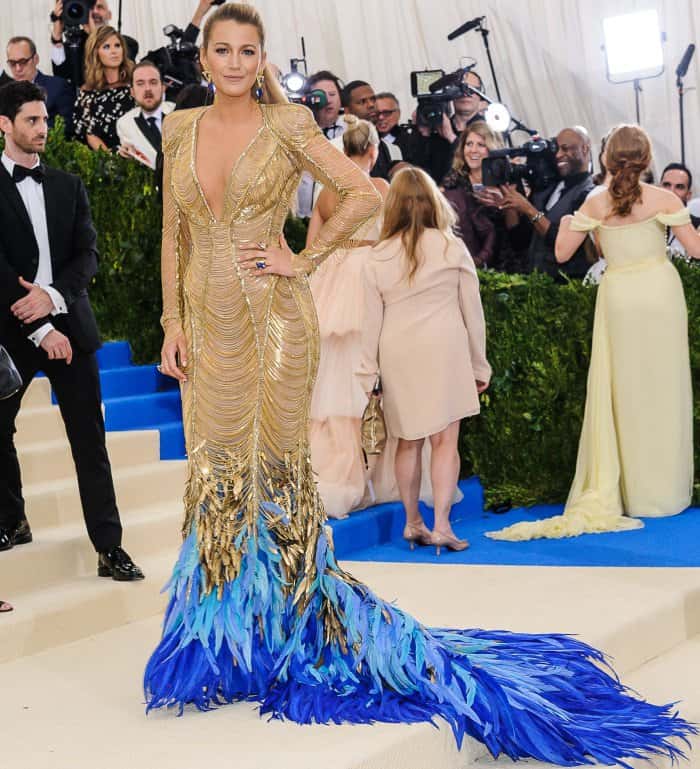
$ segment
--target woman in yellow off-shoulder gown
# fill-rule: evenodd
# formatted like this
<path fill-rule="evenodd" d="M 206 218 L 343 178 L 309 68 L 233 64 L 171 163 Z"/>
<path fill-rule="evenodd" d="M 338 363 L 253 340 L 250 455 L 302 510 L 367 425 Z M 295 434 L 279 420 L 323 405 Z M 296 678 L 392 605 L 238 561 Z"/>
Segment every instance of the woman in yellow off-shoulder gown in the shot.
<path fill-rule="evenodd" d="M 191 704 L 203 710 L 225 702 L 254 700 L 262 712 L 301 723 L 425 722 L 444 717 L 460 743 L 466 735 L 483 740 L 494 755 L 531 756 L 568 766 L 594 760 L 610 764 L 625 756 L 680 752 L 673 739 L 692 730 L 668 705 L 656 706 L 635 698 L 601 666 L 602 655 L 582 642 L 562 635 L 535 636 L 496 631 L 427 628 L 345 572 L 336 562 L 311 468 L 307 432 L 311 394 L 318 363 L 318 327 L 307 276 L 329 253 L 344 246 L 377 210 L 379 197 L 364 174 L 323 137 L 306 107 L 286 104 L 272 82 L 260 87 L 254 82 L 264 66 L 264 34 L 258 14 L 248 4 L 227 3 L 214 12 L 205 26 L 202 59 L 218 89 L 213 107 L 170 115 L 165 122 L 163 265 L 164 325 L 163 370 L 181 380 L 189 466 L 182 547 L 173 572 L 162 637 L 147 665 L 144 682 L 148 709 Z M 339 205 L 307 249 L 297 256 L 277 240 L 304 169 L 335 191 Z"/>
<path fill-rule="evenodd" d="M 674 194 L 639 182 L 639 175 L 651 163 L 651 146 L 645 133 L 636 126 L 621 126 L 609 136 L 606 148 L 606 167 L 612 175 L 608 190 L 591 197 L 561 230 L 556 244 L 559 262 L 570 256 L 590 232 L 595 232 L 608 265 L 598 289 L 585 411 L 575 475 L 563 515 L 537 521 L 519 523 L 486 536 L 514 541 L 629 530 L 644 526 L 640 518 L 670 516 L 681 512 L 690 504 L 693 482 L 693 414 L 686 306 L 679 274 L 666 255 L 666 226 L 671 228 L 690 254 L 700 257 L 700 237 L 691 227 L 689 215 Z"/>

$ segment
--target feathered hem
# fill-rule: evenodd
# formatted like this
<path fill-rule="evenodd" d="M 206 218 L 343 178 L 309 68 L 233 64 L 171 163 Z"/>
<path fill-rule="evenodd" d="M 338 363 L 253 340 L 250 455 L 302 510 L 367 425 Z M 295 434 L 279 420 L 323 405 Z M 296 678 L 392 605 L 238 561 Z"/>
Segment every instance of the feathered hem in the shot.
<path fill-rule="evenodd" d="M 684 756 L 676 738 L 684 740 L 697 729 L 678 716 L 673 705 L 656 706 L 637 698 L 616 679 L 599 651 L 566 635 L 529 635 L 495 631 L 434 629 L 424 627 L 406 613 L 379 598 L 339 568 L 324 532 L 319 535 L 315 556 L 316 576 L 305 603 L 283 577 L 279 550 L 262 522 L 246 541 L 239 576 L 220 591 L 203 592 L 196 539 L 193 534 L 185 541 L 173 578 L 163 637 L 145 672 L 147 707 L 196 705 L 200 710 L 235 700 L 258 700 L 263 714 L 302 723 L 434 722 L 439 716 L 449 723 L 460 746 L 466 735 L 482 741 L 494 756 L 504 753 L 513 759 L 529 757 L 565 766 L 597 762 L 630 767 L 626 761 L 663 754 L 675 759 Z"/>

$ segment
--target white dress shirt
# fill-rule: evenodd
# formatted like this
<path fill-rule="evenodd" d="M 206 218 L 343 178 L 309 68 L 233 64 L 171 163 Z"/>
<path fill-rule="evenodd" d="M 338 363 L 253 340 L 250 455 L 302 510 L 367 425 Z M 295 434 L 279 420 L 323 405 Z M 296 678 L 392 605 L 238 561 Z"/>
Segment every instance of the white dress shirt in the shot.
<path fill-rule="evenodd" d="M 49 294 L 54 306 L 51 315 L 64 314 L 68 312 L 63 296 L 52 286 L 53 278 L 46 210 L 43 186 L 30 177 L 27 177 L 15 185 L 27 212 L 33 228 L 39 251 L 39 263 L 34 282 Z M 46 335 L 55 328 L 48 322 L 29 335 L 29 339 L 38 347 Z M 2 163 L 11 177 L 16 163 L 3 152 L 1 159 Z M 38 156 L 36 162 L 32 168 L 37 167 L 40 163 Z M 22 276 L 27 281 L 27 276 Z"/>
<path fill-rule="evenodd" d="M 148 122 L 149 118 L 155 117 L 156 123 L 158 129 L 162 134 L 162 127 L 164 115 L 162 104 L 157 107 L 157 109 L 151 112 L 146 112 L 148 111 L 142 109 L 141 112 L 142 115 Z"/>
<path fill-rule="evenodd" d="M 296 202 L 296 215 L 301 218 L 306 218 L 310 217 L 321 187 L 309 172 L 304 171 L 301 178 L 297 193 Z M 340 139 L 340 148 L 342 152 L 342 135 L 346 127 L 341 115 L 334 125 L 321 130 L 327 138 L 335 144 L 334 138 Z"/>

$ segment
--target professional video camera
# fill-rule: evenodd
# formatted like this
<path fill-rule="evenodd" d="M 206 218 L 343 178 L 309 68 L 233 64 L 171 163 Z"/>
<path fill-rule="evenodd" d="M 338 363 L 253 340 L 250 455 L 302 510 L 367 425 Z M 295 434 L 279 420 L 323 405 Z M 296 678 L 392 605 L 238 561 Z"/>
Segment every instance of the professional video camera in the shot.
<path fill-rule="evenodd" d="M 185 85 L 201 83 L 201 76 L 198 59 L 198 46 L 183 39 L 184 35 L 183 29 L 171 24 L 163 28 L 163 34 L 170 38 L 170 44 L 149 53 L 145 57 L 154 63 L 161 71 L 166 89 L 166 97 L 172 101 Z"/>
<path fill-rule="evenodd" d="M 434 132 L 442 124 L 444 115 L 450 115 L 452 111 L 452 102 L 456 99 L 469 94 L 472 90 L 464 81 L 464 77 L 473 68 L 469 65 L 446 75 L 443 69 L 416 71 L 411 72 L 411 93 L 418 101 L 416 116 L 416 125 L 430 127 Z"/>
<path fill-rule="evenodd" d="M 559 179 L 558 171 L 555 158 L 558 148 L 556 138 L 546 139 L 537 138 L 529 141 L 519 147 L 499 149 L 490 151 L 488 156 L 482 160 L 482 181 L 485 186 L 499 186 L 507 184 L 516 184 L 521 180 L 526 182 L 530 188 L 536 190 L 543 189 Z M 526 158 L 526 163 L 514 163 L 511 158 Z"/>
<path fill-rule="evenodd" d="M 65 0 L 61 19 L 66 28 L 79 27 L 89 22 L 90 12 L 95 4 L 96 0 Z"/>
<path fill-rule="evenodd" d="M 285 91 L 290 102 L 304 105 L 308 107 L 313 111 L 319 110 L 327 106 L 328 100 L 325 92 L 320 89 L 315 89 L 304 93 L 296 93 Z"/>

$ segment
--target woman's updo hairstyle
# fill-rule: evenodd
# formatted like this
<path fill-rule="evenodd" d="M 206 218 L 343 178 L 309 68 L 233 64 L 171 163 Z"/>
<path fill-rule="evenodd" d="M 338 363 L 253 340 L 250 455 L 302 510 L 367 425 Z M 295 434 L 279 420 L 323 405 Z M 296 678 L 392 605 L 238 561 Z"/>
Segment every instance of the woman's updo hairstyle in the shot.
<path fill-rule="evenodd" d="M 345 154 L 349 157 L 360 157 L 365 155 L 371 146 L 379 146 L 380 139 L 375 126 L 370 122 L 351 114 L 345 114 L 344 117 L 346 127 L 342 137 Z"/>
<path fill-rule="evenodd" d="M 261 50 L 265 51 L 265 31 L 261 16 L 255 8 L 250 5 L 241 3 L 227 3 L 222 5 L 208 17 L 203 29 L 203 40 L 202 47 L 206 50 L 211 39 L 212 31 L 215 25 L 219 22 L 232 21 L 242 25 L 250 25 L 256 28 L 259 38 Z M 274 71 L 268 64 L 264 69 L 264 78 L 262 102 L 268 104 L 277 104 L 288 103 L 287 97 Z"/>
<path fill-rule="evenodd" d="M 609 193 L 613 202 L 612 215 L 623 216 L 629 215 L 634 204 L 640 200 L 642 196 L 640 177 L 652 162 L 652 149 L 650 140 L 646 132 L 640 126 L 623 124 L 614 129 L 607 139 L 605 150 L 605 167 L 610 174 Z"/>

